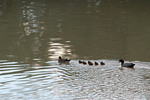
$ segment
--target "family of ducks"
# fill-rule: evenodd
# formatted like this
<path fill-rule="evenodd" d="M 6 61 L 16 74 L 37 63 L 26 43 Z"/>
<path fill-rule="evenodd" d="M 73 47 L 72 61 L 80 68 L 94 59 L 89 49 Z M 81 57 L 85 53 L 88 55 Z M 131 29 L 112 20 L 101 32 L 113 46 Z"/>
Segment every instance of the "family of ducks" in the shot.
<path fill-rule="evenodd" d="M 87 64 L 91 66 L 93 65 L 98 66 L 96 65 L 105 65 L 105 63 L 104 62 L 100 62 L 100 64 L 98 62 L 94 62 L 94 63 L 90 61 L 87 62 L 79 60 L 79 62 L 78 60 L 79 64 L 87 65 L 85 64 Z"/>
<path fill-rule="evenodd" d="M 94 62 L 94 63 L 90 61 L 87 62 L 79 60 L 78 63 L 80 64 L 92 66 L 93 65 L 97 66 L 98 65 L 105 65 L 105 63 L 103 62 L 97 63 L 99 62 Z M 134 65 L 136 64 L 130 63 L 124 63 L 124 60 L 120 59 L 119 62 L 121 62 L 121 67 L 134 68 Z M 72 60 L 68 59 L 63 59 L 63 58 L 59 56 L 58 61 L 59 64 L 70 64 L 68 63 Z"/>

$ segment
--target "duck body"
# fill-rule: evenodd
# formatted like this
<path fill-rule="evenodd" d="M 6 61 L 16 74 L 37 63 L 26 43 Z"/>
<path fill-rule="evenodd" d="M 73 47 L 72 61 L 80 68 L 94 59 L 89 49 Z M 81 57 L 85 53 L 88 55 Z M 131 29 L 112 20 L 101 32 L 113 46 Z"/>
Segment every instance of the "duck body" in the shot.
<path fill-rule="evenodd" d="M 95 63 L 95 66 L 99 65 L 96 61 Z"/>
<path fill-rule="evenodd" d="M 63 59 L 63 58 L 59 56 L 58 61 L 59 64 L 68 64 L 70 61 L 70 59 Z"/>
<path fill-rule="evenodd" d="M 93 64 L 93 63 L 89 61 L 88 62 L 88 63 L 91 67 Z"/>
<path fill-rule="evenodd" d="M 85 61 L 81 62 L 85 65 L 87 64 Z"/>
<path fill-rule="evenodd" d="M 80 60 L 78 61 L 80 65 L 81 64 L 84 62 Z"/>
<path fill-rule="evenodd" d="M 104 62 L 100 62 L 101 65 L 105 65 L 105 63 Z"/>
<path fill-rule="evenodd" d="M 135 64 L 131 63 L 124 63 L 124 64 L 120 66 L 124 67 L 133 68 Z"/>
<path fill-rule="evenodd" d="M 121 62 L 121 67 L 133 68 L 135 64 L 133 63 L 124 63 L 124 60 L 120 59 L 119 62 Z"/>

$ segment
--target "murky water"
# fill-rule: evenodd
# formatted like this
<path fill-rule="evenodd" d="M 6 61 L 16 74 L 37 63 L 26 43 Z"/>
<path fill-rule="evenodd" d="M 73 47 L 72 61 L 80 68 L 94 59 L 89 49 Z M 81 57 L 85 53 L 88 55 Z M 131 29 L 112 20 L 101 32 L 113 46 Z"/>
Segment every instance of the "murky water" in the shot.
<path fill-rule="evenodd" d="M 1 0 L 0 3 L 0 96 L 1 100 L 150 100 L 150 44 L 150 27 L 150 10 L 149 1 L 135 0 L 120 0 L 116 1 L 112 0 L 70 0 L 72 1 L 64 0 L 57 0 L 53 1 L 47 0 Z M 124 59 L 128 62 L 136 63 L 134 71 L 133 69 L 120 68 L 120 65 L 118 61 L 120 58 Z M 98 62 L 104 61 L 107 64 L 104 66 L 99 65 L 97 66 L 93 66 L 83 65 L 78 63 L 79 59 L 87 61 Z M 59 65 L 57 61 L 58 56 L 61 56 L 72 59 L 69 65 Z"/>

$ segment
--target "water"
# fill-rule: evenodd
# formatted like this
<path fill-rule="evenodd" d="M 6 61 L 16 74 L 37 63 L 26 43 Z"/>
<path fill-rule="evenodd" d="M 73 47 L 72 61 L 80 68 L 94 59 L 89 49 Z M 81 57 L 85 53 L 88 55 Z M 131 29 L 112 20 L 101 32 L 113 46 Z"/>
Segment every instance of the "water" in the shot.
<path fill-rule="evenodd" d="M 149 27 L 150 20 L 149 1 L 133 0 L 120 0 L 116 1 L 112 0 L 74 0 L 70 1 L 66 0 L 56 1 L 42 0 L 1 0 L 0 3 L 0 96 L 1 100 L 102 100 L 150 100 L 150 46 L 149 44 L 150 40 Z M 103 61 L 107 64 L 104 66 L 91 66 L 78 64 L 79 59 L 87 61 L 89 60 L 93 62 L 95 61 L 99 62 Z M 129 62 L 135 63 L 135 69 L 120 68 L 120 64 L 117 60 L 121 58 Z M 72 59 L 69 65 L 59 65 L 57 61 L 58 56 L 61 56 Z"/>
<path fill-rule="evenodd" d="M 28 64 L 18 63 L 17 62 L 1 61 L 1 70 L 0 76 L 1 80 L 0 85 L 0 97 L 4 100 L 14 100 L 18 99 L 39 100 L 43 99 L 48 100 L 48 99 L 59 100 L 81 99 L 85 100 L 90 99 L 121 99 L 128 100 L 126 99 L 141 100 L 148 100 L 150 92 L 150 88 L 149 84 L 150 80 L 150 66 L 149 68 L 150 63 L 144 62 L 135 61 L 136 65 L 136 69 L 121 69 L 118 63 L 118 61 L 114 60 L 108 60 L 103 59 L 99 60 L 95 60 L 98 62 L 102 61 L 106 63 L 105 67 L 100 65 L 98 66 L 90 66 L 86 65 L 78 64 L 78 61 L 74 60 L 70 62 L 70 65 L 60 65 L 55 61 L 51 61 L 45 62 L 47 66 L 36 65 L 32 66 Z"/>

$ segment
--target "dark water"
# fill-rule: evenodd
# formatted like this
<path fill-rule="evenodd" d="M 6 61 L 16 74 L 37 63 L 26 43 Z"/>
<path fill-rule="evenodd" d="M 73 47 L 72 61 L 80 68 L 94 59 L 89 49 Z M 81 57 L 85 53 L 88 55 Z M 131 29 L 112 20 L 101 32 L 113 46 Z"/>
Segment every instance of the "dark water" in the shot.
<path fill-rule="evenodd" d="M 143 0 L 68 0 L 0 0 L 0 96 L 1 100 L 56 100 L 131 100 L 149 100 L 150 96 L 150 17 L 150 1 Z M 135 70 L 129 69 L 121 69 L 117 59 L 121 58 L 127 60 L 127 62 L 131 62 L 135 63 Z M 87 60 L 100 62 L 102 61 L 107 64 L 104 66 L 91 66 L 78 64 L 79 59 L 87 61 Z M 69 65 L 59 65 L 57 61 L 58 56 L 61 56 L 72 59 Z"/>

